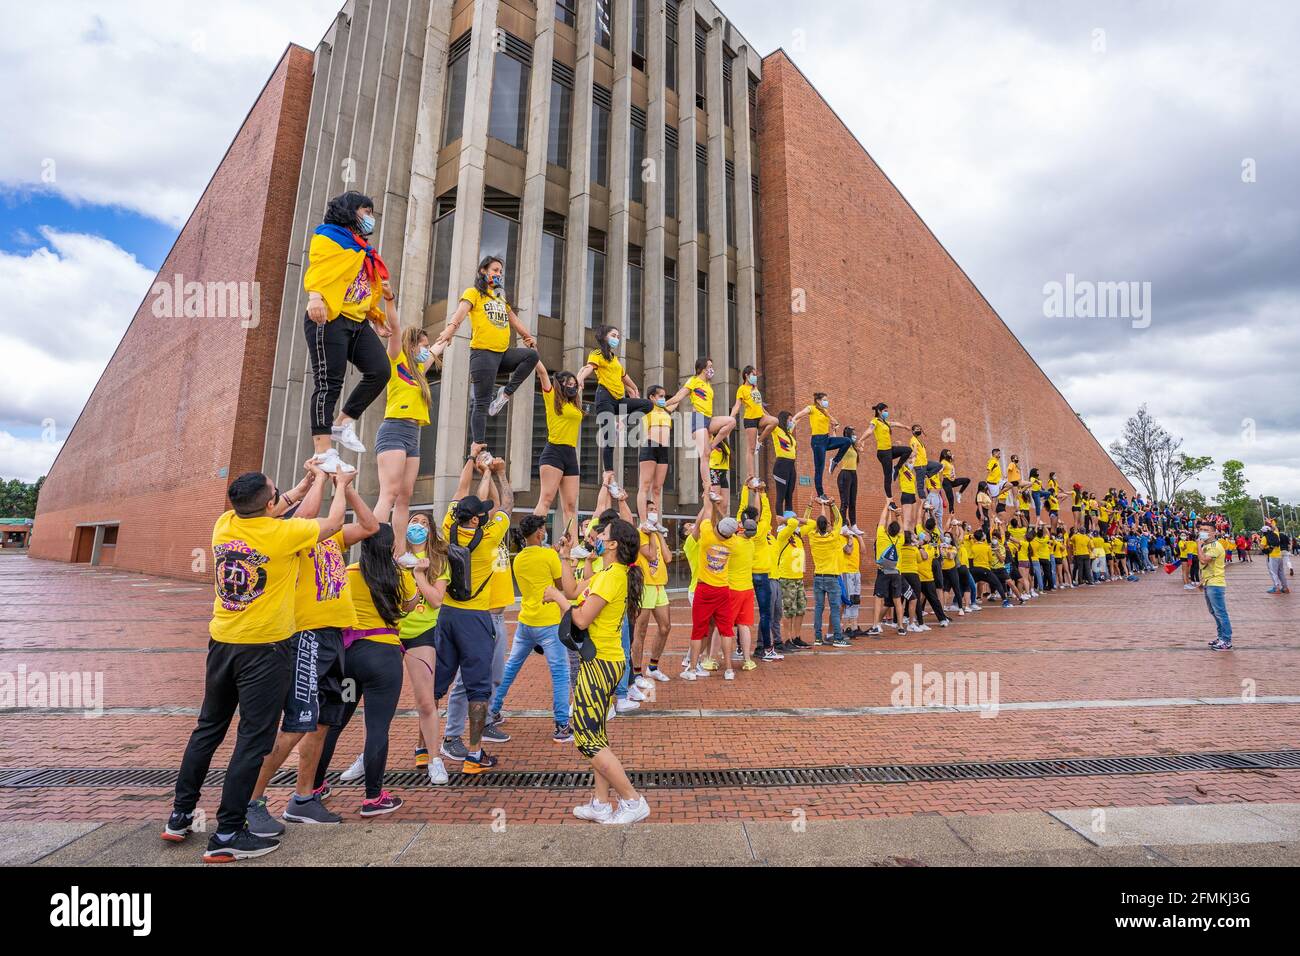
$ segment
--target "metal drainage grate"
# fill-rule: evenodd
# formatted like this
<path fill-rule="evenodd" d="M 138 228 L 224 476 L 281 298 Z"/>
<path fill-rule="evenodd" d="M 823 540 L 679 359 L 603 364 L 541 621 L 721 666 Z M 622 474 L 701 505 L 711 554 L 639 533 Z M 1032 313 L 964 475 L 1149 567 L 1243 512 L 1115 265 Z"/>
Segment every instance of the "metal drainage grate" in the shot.
<path fill-rule="evenodd" d="M 1204 753 L 955 763 L 729 769 L 725 770 L 645 770 L 628 772 L 637 789 L 664 790 L 719 789 L 953 782 L 994 779 L 1022 779 L 1250 770 L 1300 770 L 1300 750 L 1281 751 Z M 0 788 L 174 788 L 178 773 L 177 769 L 113 768 L 0 768 Z M 593 785 L 589 771 L 531 771 L 523 770 L 474 775 L 452 774 L 447 788 L 560 790 L 583 789 Z M 424 771 L 389 771 L 385 776 L 385 786 L 396 788 L 430 787 Z M 273 787 L 294 786 L 296 771 L 283 769 L 270 780 Z M 217 786 L 224 782 L 225 770 L 209 771 L 204 785 Z M 340 783 L 337 772 L 329 772 L 328 779 L 333 787 L 361 787 L 363 782 Z"/>

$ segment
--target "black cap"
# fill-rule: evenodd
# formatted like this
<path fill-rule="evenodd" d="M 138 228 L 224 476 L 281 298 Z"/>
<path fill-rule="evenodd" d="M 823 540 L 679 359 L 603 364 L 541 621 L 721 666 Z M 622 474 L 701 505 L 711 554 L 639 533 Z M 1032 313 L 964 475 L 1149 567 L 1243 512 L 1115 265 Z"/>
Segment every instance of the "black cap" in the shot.
<path fill-rule="evenodd" d="M 491 504 L 475 495 L 468 495 L 456 501 L 455 516 L 458 520 L 465 520 L 475 517 L 485 516 L 491 512 Z"/>

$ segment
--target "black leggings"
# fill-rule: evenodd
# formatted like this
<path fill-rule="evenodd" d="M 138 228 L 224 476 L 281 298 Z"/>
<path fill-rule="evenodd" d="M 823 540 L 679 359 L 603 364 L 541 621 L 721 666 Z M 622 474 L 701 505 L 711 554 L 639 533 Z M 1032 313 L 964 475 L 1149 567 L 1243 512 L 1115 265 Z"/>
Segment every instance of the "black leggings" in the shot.
<path fill-rule="evenodd" d="M 903 601 L 904 620 L 902 624 L 906 626 L 908 619 L 914 618 L 919 609 L 922 598 L 921 587 L 921 582 L 918 574 L 914 572 L 903 572 L 902 576 L 907 586 L 905 593 L 908 595 Z"/>
<path fill-rule="evenodd" d="M 948 503 L 949 512 L 955 510 L 954 488 L 958 493 L 964 493 L 969 484 L 971 479 L 967 477 L 962 477 L 951 479 L 945 476 L 942 480 L 942 487 Z"/>
<path fill-rule="evenodd" d="M 911 452 L 908 446 L 892 446 L 892 448 L 877 450 L 877 457 L 882 467 L 884 483 L 884 493 L 887 498 L 892 498 L 892 484 L 895 472 L 895 462 L 901 463 L 906 461 Z"/>
<path fill-rule="evenodd" d="M 776 498 L 774 508 L 774 514 L 778 516 L 789 510 L 794 510 L 793 498 L 797 481 L 795 459 L 789 458 L 777 458 L 773 468 L 773 475 L 776 486 Z"/>
<path fill-rule="evenodd" d="M 320 325 L 305 316 L 304 328 L 314 387 L 308 411 L 312 435 L 330 435 L 336 406 L 341 394 L 348 364 L 352 364 L 361 374 L 361 378 L 351 392 L 343 406 L 343 415 L 357 420 L 366 409 L 386 388 L 390 375 L 390 368 L 385 347 L 368 321 L 356 322 L 341 316 Z"/>
<path fill-rule="evenodd" d="M 840 507 L 843 514 L 845 523 L 851 526 L 857 524 L 857 514 L 856 510 L 858 478 L 856 469 L 840 471 L 837 477 L 837 484 L 840 501 Z"/>
<path fill-rule="evenodd" d="M 629 413 L 645 413 L 654 408 L 654 404 L 647 399 L 627 396 L 616 400 L 604 386 L 598 385 L 595 392 L 594 409 L 596 413 L 597 439 L 601 449 L 602 466 L 606 472 L 614 469 L 614 448 L 618 438 L 615 429 L 616 417 L 621 417 Z"/>
<path fill-rule="evenodd" d="M 1075 555 L 1073 561 L 1074 583 L 1077 585 L 1088 584 L 1092 584 L 1091 565 L 1091 556 Z"/>
<path fill-rule="evenodd" d="M 1001 600 L 1007 600 L 1007 592 L 1001 580 L 990 569 L 971 566 L 970 571 L 977 582 L 984 582 L 990 587 L 991 591 L 996 592 Z"/>
<path fill-rule="evenodd" d="M 471 428 L 471 442 L 484 443 L 486 439 L 486 421 L 498 375 L 503 371 L 511 374 L 505 386 L 506 394 L 512 395 L 536 367 L 539 357 L 537 350 L 520 346 L 501 352 L 484 349 L 471 349 L 469 371 L 471 390 L 470 424 Z"/>
<path fill-rule="evenodd" d="M 1043 591 L 1049 591 L 1053 590 L 1052 575 L 1052 559 L 1045 558 L 1039 560 L 1039 564 L 1043 581 Z"/>
<path fill-rule="evenodd" d="M 346 649 L 344 657 L 344 678 L 355 681 L 355 693 L 345 706 L 341 724 L 330 728 L 326 736 L 313 785 L 318 788 L 322 785 L 339 738 L 356 711 L 361 697 L 365 697 L 364 722 L 365 726 L 364 761 L 366 799 L 373 800 L 381 795 L 388 752 L 390 725 L 396 711 L 403 681 L 402 651 L 400 647 L 362 638 Z"/>
<path fill-rule="evenodd" d="M 930 605 L 938 620 L 942 622 L 948 619 L 938 595 L 935 581 L 929 581 L 921 580 L 920 585 L 921 595 Z M 916 607 L 917 624 L 923 623 L 923 602 L 918 599 Z"/>
<path fill-rule="evenodd" d="M 962 586 L 959 568 L 955 566 L 941 571 L 944 590 L 951 592 L 953 596 L 952 603 L 960 607 L 965 603 L 962 598 Z"/>

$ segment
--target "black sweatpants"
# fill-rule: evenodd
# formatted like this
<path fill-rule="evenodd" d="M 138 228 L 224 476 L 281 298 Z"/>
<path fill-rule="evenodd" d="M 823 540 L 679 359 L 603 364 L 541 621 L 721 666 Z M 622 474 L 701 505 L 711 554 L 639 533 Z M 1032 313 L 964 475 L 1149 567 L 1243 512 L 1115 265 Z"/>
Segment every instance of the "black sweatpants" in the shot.
<path fill-rule="evenodd" d="M 949 511 L 955 511 L 955 505 L 954 490 L 963 494 L 969 485 L 971 479 L 967 477 L 959 477 L 954 479 L 950 479 L 945 476 L 942 480 L 942 487 L 948 503 L 948 507 Z"/>
<path fill-rule="evenodd" d="M 365 699 L 365 738 L 363 754 L 366 799 L 373 800 L 381 794 L 388 752 L 390 725 L 396 711 L 403 681 L 402 651 L 400 647 L 366 639 L 359 639 L 346 648 L 344 678 L 355 682 L 355 690 L 345 707 L 341 723 L 331 728 L 326 736 L 316 773 L 314 788 L 322 786 L 339 738 L 354 715 L 361 699 Z"/>
<path fill-rule="evenodd" d="M 507 394 L 512 395 L 535 368 L 540 357 L 536 350 L 520 346 L 500 352 L 484 349 L 470 349 L 469 375 L 471 390 L 470 416 L 471 442 L 482 443 L 486 441 L 486 421 L 498 375 L 503 372 L 511 374 L 504 388 Z"/>
<path fill-rule="evenodd" d="M 362 376 L 344 403 L 343 414 L 356 420 L 376 398 L 385 391 L 390 375 L 390 368 L 385 347 L 369 322 L 356 322 L 341 316 L 319 325 L 309 318 L 304 317 L 304 328 L 314 385 L 309 411 L 312 435 L 327 435 L 331 433 L 336 405 L 341 394 L 348 364 L 352 364 Z"/>
<path fill-rule="evenodd" d="M 245 827 L 246 813 L 263 761 L 273 746 L 292 674 L 291 651 L 287 640 L 261 644 L 235 644 L 209 640 L 206 664 L 204 695 L 198 720 L 182 759 L 175 795 L 174 809 L 187 814 L 193 814 L 214 752 L 224 741 L 237 707 L 240 715 L 236 744 L 225 774 L 215 833 L 227 834 L 239 831 Z"/>
<path fill-rule="evenodd" d="M 916 607 L 916 616 L 918 625 L 923 623 L 924 601 L 929 603 L 939 621 L 949 620 L 943 608 L 934 581 L 921 580 L 919 584 L 920 590 L 920 596 L 917 600 Z"/>
<path fill-rule="evenodd" d="M 840 505 L 846 525 L 857 525 L 857 514 L 856 507 L 857 499 L 858 479 L 857 470 L 841 470 L 837 477 L 837 486 L 840 499 Z"/>
<path fill-rule="evenodd" d="M 977 582 L 984 582 L 997 594 L 1002 601 L 1007 600 L 1007 591 L 1000 578 L 989 569 L 971 566 L 969 570 Z"/>
<path fill-rule="evenodd" d="M 596 415 L 597 439 L 601 449 L 602 466 L 606 472 L 614 469 L 614 448 L 617 441 L 616 421 L 630 413 L 647 413 L 655 406 L 652 402 L 644 398 L 633 398 L 626 395 L 621 399 L 615 399 L 603 385 L 597 385 L 595 392 L 594 408 Z"/>
<path fill-rule="evenodd" d="M 879 449 L 876 456 L 882 467 L 884 483 L 884 493 L 887 498 L 892 498 L 892 483 L 897 471 L 895 463 L 900 467 L 902 463 L 906 461 L 911 452 L 910 447 L 906 446 L 893 446 L 889 449 Z"/>
<path fill-rule="evenodd" d="M 778 516 L 789 510 L 794 510 L 793 499 L 797 480 L 795 460 L 790 458 L 777 458 L 773 468 L 773 474 L 776 491 L 774 510 L 774 516 Z"/>

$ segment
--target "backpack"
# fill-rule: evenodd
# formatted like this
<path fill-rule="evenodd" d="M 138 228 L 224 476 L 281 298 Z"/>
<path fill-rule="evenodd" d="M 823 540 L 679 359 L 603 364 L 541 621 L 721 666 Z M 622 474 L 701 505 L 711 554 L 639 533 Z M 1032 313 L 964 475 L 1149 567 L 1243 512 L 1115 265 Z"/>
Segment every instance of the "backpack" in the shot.
<path fill-rule="evenodd" d="M 461 545 L 459 537 L 460 525 L 458 521 L 453 521 L 450 529 L 447 555 L 450 580 L 446 592 L 454 601 L 467 602 L 476 598 L 491 579 L 490 573 L 475 590 L 472 580 L 472 552 L 481 543 L 483 532 L 481 525 L 475 528 L 470 542 L 466 545 Z"/>

